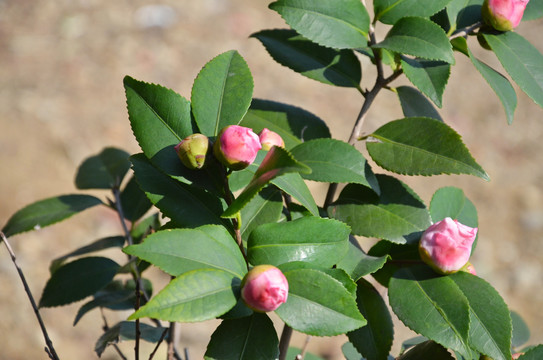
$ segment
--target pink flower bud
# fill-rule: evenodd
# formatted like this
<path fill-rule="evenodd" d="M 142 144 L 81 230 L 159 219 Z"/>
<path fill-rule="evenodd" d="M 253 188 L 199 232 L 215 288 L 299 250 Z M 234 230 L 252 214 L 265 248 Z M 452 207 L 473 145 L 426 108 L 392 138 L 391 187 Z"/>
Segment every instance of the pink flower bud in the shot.
<path fill-rule="evenodd" d="M 512 359 L 514 360 L 520 358 L 520 356 L 524 355 L 524 353 L 515 353 L 512 355 Z"/>
<path fill-rule="evenodd" d="M 470 257 L 472 245 L 475 239 L 478 229 L 469 227 L 458 222 L 448 217 L 430 226 L 422 235 L 419 245 L 419 252 L 423 261 L 440 274 L 448 274 L 456 272 L 462 268 L 468 261 Z"/>
<path fill-rule="evenodd" d="M 251 164 L 255 159 L 258 152 L 262 147 L 258 136 L 249 128 L 236 125 L 231 125 L 221 130 L 214 145 L 213 150 L 216 158 L 226 166 L 234 170 L 242 170 Z"/>
<path fill-rule="evenodd" d="M 187 167 L 191 169 L 198 169 L 202 168 L 205 162 L 206 156 L 208 150 L 209 142 L 208 138 L 204 135 L 197 133 L 191 135 L 187 137 L 174 147 L 177 153 L 179 158 L 183 164 Z"/>
<path fill-rule="evenodd" d="M 280 135 L 266 128 L 264 128 L 259 134 L 259 138 L 262 145 L 262 149 L 266 151 L 270 150 L 272 146 L 276 146 L 284 148 L 285 145 L 283 140 Z"/>
<path fill-rule="evenodd" d="M 476 270 L 474 266 L 474 265 L 469 262 L 467 262 L 460 270 L 471 274 L 476 276 L 477 275 Z"/>
<path fill-rule="evenodd" d="M 523 16 L 524 11 L 529 1 L 530 0 L 485 0 L 482 9 L 482 14 L 484 21 L 498 31 L 508 31 L 518 26 Z"/>
<path fill-rule="evenodd" d="M 242 286 L 241 295 L 246 305 L 255 311 L 260 312 L 268 312 L 277 309 L 282 303 L 286 302 L 288 295 L 288 284 L 287 280 L 281 271 L 276 267 L 269 265 L 258 265 L 253 268 L 247 273 L 242 282 Z"/>

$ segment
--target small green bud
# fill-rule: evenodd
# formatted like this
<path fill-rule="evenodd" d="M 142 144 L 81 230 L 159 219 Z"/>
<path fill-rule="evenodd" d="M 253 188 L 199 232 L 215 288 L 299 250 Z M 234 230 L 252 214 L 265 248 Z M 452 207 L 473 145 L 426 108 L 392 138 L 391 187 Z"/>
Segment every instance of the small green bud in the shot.
<path fill-rule="evenodd" d="M 207 153 L 209 145 L 209 139 L 204 135 L 198 133 L 190 135 L 183 140 L 177 145 L 175 147 L 178 156 L 181 161 L 187 168 L 192 169 L 200 169 L 204 166 Z"/>

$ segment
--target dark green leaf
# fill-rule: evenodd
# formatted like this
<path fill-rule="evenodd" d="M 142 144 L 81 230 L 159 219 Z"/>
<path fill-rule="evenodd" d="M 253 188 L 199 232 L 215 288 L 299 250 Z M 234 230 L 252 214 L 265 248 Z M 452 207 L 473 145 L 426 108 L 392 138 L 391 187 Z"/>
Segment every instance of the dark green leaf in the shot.
<path fill-rule="evenodd" d="M 469 57 L 474 66 L 485 79 L 499 98 L 504 108 L 508 124 L 511 124 L 513 120 L 513 116 L 517 105 L 517 99 L 515 91 L 508 79 L 492 68 L 475 58 L 471 51 L 468 50 Z"/>
<path fill-rule="evenodd" d="M 429 17 L 445 7 L 452 0 L 375 0 L 374 5 L 375 19 L 387 24 L 393 24 L 403 17 L 410 16 Z"/>
<path fill-rule="evenodd" d="M 401 105 L 403 113 L 405 117 L 427 117 L 442 121 L 441 117 L 435 108 L 425 96 L 415 88 L 407 86 L 401 86 L 396 89 Z"/>
<path fill-rule="evenodd" d="M 386 359 L 392 346 L 393 335 L 393 324 L 386 303 L 376 289 L 368 282 L 363 279 L 358 280 L 357 297 L 357 302 L 358 308 L 363 316 L 367 319 L 367 325 L 361 328 L 347 334 L 350 341 L 361 354 L 368 360 L 377 360 Z"/>
<path fill-rule="evenodd" d="M 144 192 L 140 188 L 135 177 L 132 177 L 120 194 L 121 205 L 125 219 L 134 222 L 141 218 L 147 211 L 151 208 L 152 204 L 146 196 Z"/>
<path fill-rule="evenodd" d="M 74 261 L 60 267 L 48 280 L 39 303 L 39 307 L 51 307 L 69 304 L 91 295 L 108 284 L 113 278 L 119 268 L 118 264 L 112 260 L 102 257 L 86 257 Z"/>
<path fill-rule="evenodd" d="M 357 285 L 345 271 L 345 270 L 338 268 L 324 268 L 319 270 L 329 275 L 341 283 L 354 299 L 356 299 L 356 295 Z"/>
<path fill-rule="evenodd" d="M 88 158 L 82 163 L 78 169 L 75 180 L 76 187 L 79 189 L 110 189 L 119 185 L 130 167 L 130 162 L 128 159 L 130 154 L 122 150 L 115 148 L 105 148 L 102 152 Z"/>
<path fill-rule="evenodd" d="M 367 148 L 370 155 L 376 163 L 385 169 L 401 174 L 414 175 L 461 174 L 468 174 L 477 176 L 485 180 L 489 180 L 488 174 L 475 161 L 463 143 L 460 136 L 451 128 L 442 122 L 434 119 L 418 117 L 412 117 L 389 122 L 370 135 L 377 141 L 367 142 Z"/>
<path fill-rule="evenodd" d="M 273 323 L 266 314 L 253 313 L 253 315 L 237 319 L 224 320 L 215 331 L 211 337 L 204 358 L 207 360 L 253 360 L 257 359 L 266 360 L 274 360 L 278 358 L 279 354 L 279 341 Z"/>
<path fill-rule="evenodd" d="M 543 2 L 539 0 L 532 0 L 527 4 L 522 21 L 526 21 L 538 19 L 542 17 L 543 17 Z"/>
<path fill-rule="evenodd" d="M 433 196 L 430 205 L 430 214 L 434 223 L 442 220 L 447 217 L 454 219 L 456 219 L 463 224 L 472 227 L 478 227 L 478 221 L 477 210 L 471 201 L 466 197 L 461 189 L 454 187 L 445 187 L 437 190 Z"/>
<path fill-rule="evenodd" d="M 317 139 L 305 142 L 295 147 L 291 151 L 294 158 L 311 168 L 312 172 L 301 176 L 307 179 L 316 181 L 342 183 L 343 182 L 352 182 L 370 186 L 366 176 L 368 169 L 365 158 L 355 147 L 339 140 L 333 139 Z"/>
<path fill-rule="evenodd" d="M 543 345 L 539 345 L 535 347 L 526 352 L 525 354 L 518 358 L 518 360 L 540 360 L 543 356 Z"/>
<path fill-rule="evenodd" d="M 16 234 L 32 230 L 37 230 L 61 221 L 89 208 L 103 204 L 101 200 L 93 196 L 80 194 L 75 194 L 71 195 L 63 195 L 49 198 L 30 204 L 14 213 L 10 218 L 1 231 L 8 237 L 12 236 Z"/>
<path fill-rule="evenodd" d="M 364 360 L 361 355 L 356 349 L 350 342 L 346 342 L 342 347 L 342 352 L 346 359 L 347 360 Z"/>
<path fill-rule="evenodd" d="M 448 34 L 451 34 L 465 27 L 467 27 L 482 21 L 481 7 L 483 3 L 483 0 L 452 0 L 447 7 L 447 14 L 451 27 Z"/>
<path fill-rule="evenodd" d="M 357 329 L 367 323 L 356 307 L 356 301 L 340 282 L 328 275 L 320 271 L 311 269 L 298 269 L 283 273 L 289 282 L 289 295 L 286 303 L 282 304 L 276 311 L 279 317 L 287 324 L 295 330 L 311 335 L 324 336 L 333 336 Z"/>
<path fill-rule="evenodd" d="M 221 201 L 216 197 L 198 188 L 176 181 L 155 168 L 142 154 L 132 155 L 131 159 L 136 178 L 140 186 L 151 202 L 167 216 L 177 224 L 186 227 L 195 227 L 207 224 L 223 224 L 220 218 L 223 208 Z"/>
<path fill-rule="evenodd" d="M 382 48 L 399 53 L 418 57 L 431 60 L 440 60 L 450 64 L 455 63 L 452 47 L 447 36 L 441 27 L 427 19 L 418 17 L 404 17 L 396 22 L 383 41 L 373 46 L 377 48 Z"/>
<path fill-rule="evenodd" d="M 318 0 L 279 0 L 269 5 L 272 10 L 277 11 L 290 26 L 300 34 L 314 42 L 324 46 L 341 49 L 344 48 L 360 48 L 365 46 L 367 42 L 367 38 L 370 22 L 369 15 L 363 4 L 357 0 L 336 0 L 332 3 Z"/>
<path fill-rule="evenodd" d="M 315 216 L 319 216 L 319 211 L 314 199 L 309 189 L 299 173 L 287 173 L 272 180 L 271 183 L 276 186 L 296 200 L 303 206 L 308 210 Z"/>
<path fill-rule="evenodd" d="M 346 271 L 354 281 L 358 281 L 362 277 L 367 275 L 373 273 L 383 267 L 383 266 L 387 260 L 387 256 L 375 257 L 365 254 L 362 250 L 351 243 L 349 243 L 349 249 L 345 257 L 341 261 L 337 263 L 337 267 Z"/>
<path fill-rule="evenodd" d="M 511 311 L 510 313 L 512 321 L 513 332 L 512 337 L 512 346 L 514 349 L 519 347 L 527 343 L 531 335 L 528 326 L 519 314 L 515 311 Z"/>
<path fill-rule="evenodd" d="M 514 32 L 505 32 L 497 34 L 483 34 L 484 38 L 495 53 L 502 65 L 510 76 L 525 93 L 539 106 L 543 107 L 543 56 L 533 45 L 520 35 Z"/>
<path fill-rule="evenodd" d="M 472 360 L 468 337 L 470 318 L 470 313 L 468 301 L 456 284 L 450 277 L 438 276 L 428 268 L 424 267 L 400 269 L 391 279 L 389 285 L 389 301 L 394 312 L 405 325 L 416 332 L 446 347 L 457 351 L 468 360 Z"/>
<path fill-rule="evenodd" d="M 283 223 L 271 223 L 258 226 L 250 235 L 248 243 L 248 258 L 251 264 L 255 265 L 264 264 L 279 265 L 283 263 L 294 261 L 302 261 L 324 267 L 330 267 L 342 259 L 348 248 L 348 237 L 350 230 L 345 224 L 335 220 L 316 217 L 304 217 L 294 221 Z"/>
<path fill-rule="evenodd" d="M 418 59 L 414 59 L 403 56 L 401 59 L 402 69 L 409 80 L 423 93 L 427 96 L 440 108 L 442 107 L 442 96 L 450 74 L 450 64 L 440 61 L 435 61 Z"/>
<path fill-rule="evenodd" d="M 251 181 L 243 191 L 226 210 L 221 216 L 227 218 L 235 217 L 248 202 L 267 184 L 272 180 L 280 176 L 290 172 L 299 172 L 306 173 L 311 171 L 308 167 L 295 160 L 289 152 L 282 148 L 278 147 L 272 147 L 256 171 Z"/>
<path fill-rule="evenodd" d="M 112 345 L 124 340 L 136 340 L 136 327 L 135 322 L 124 321 L 114 325 L 105 332 L 98 340 L 95 346 L 95 351 L 99 357 L 101 356 L 108 345 Z M 143 323 L 139 323 L 140 339 L 153 343 L 157 343 L 161 338 L 166 328 L 158 327 L 154 327 Z"/>
<path fill-rule="evenodd" d="M 273 186 L 264 189 L 247 204 L 241 211 L 241 235 L 244 242 L 246 243 L 250 234 L 257 226 L 267 223 L 274 223 L 279 220 L 283 207 L 282 197 L 280 190 Z"/>
<path fill-rule="evenodd" d="M 192 111 L 201 133 L 208 136 L 215 136 L 226 126 L 239 124 L 246 112 L 251 102 L 253 87 L 253 82 L 251 74 L 246 62 L 237 51 L 232 50 L 219 55 L 208 62 L 198 75 L 194 82 L 191 95 Z"/>
<path fill-rule="evenodd" d="M 351 50 L 338 50 L 321 46 L 301 36 L 293 30 L 265 30 L 251 35 L 260 40 L 272 57 L 279 63 L 307 77 L 318 81 L 327 84 L 346 87 L 353 87 L 358 88 L 361 80 L 361 66 L 358 59 Z"/>
<path fill-rule="evenodd" d="M 225 313 L 235 305 L 239 297 L 241 280 L 229 272 L 216 269 L 200 269 L 187 272 L 174 279 L 145 305 L 130 316 L 129 320 L 146 317 L 177 322 L 198 322 L 213 319 Z"/>
<path fill-rule="evenodd" d="M 418 360 L 422 359 L 443 360 L 454 360 L 455 358 L 448 352 L 446 348 L 433 341 L 429 340 L 416 345 L 408 351 L 398 358 L 398 360 Z"/>
<path fill-rule="evenodd" d="M 426 337 L 420 335 L 406 340 L 402 342 L 400 353 L 402 353 L 406 350 L 412 347 L 422 343 L 428 340 Z"/>
<path fill-rule="evenodd" d="M 206 225 L 193 229 L 176 229 L 159 231 L 147 237 L 143 243 L 126 247 L 123 252 L 147 261 L 173 276 L 177 276 L 192 270 L 208 268 L 221 270 L 229 273 L 233 276 L 243 278 L 247 270 L 246 264 L 234 238 L 223 226 Z"/>
<path fill-rule="evenodd" d="M 369 256 L 379 257 L 388 256 L 391 261 L 387 261 L 384 266 L 372 275 L 381 285 L 388 287 L 390 280 L 397 270 L 403 267 L 412 266 L 415 264 L 423 264 L 419 254 L 418 243 L 420 236 L 409 243 L 400 245 L 384 240 L 380 241 L 371 248 L 368 252 Z"/>

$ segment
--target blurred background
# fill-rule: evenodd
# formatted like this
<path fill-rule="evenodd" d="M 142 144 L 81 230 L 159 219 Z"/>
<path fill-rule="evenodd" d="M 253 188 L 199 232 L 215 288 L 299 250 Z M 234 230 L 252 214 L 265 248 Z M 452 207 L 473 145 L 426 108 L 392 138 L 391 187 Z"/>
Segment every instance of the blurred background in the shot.
<path fill-rule="evenodd" d="M 286 27 L 279 15 L 267 9 L 268 1 L 230 0 L 164 0 L 159 3 L 148 0 L 67 0 L 47 1 L 25 0 L 0 0 L 0 221 L 3 225 L 13 213 L 27 204 L 47 197 L 76 192 L 73 181 L 77 167 L 84 159 L 108 146 L 120 147 L 131 153 L 139 152 L 128 123 L 122 79 L 124 75 L 167 86 L 189 99 L 192 82 L 203 65 L 218 54 L 231 49 L 237 49 L 248 63 L 254 78 L 254 96 L 292 104 L 311 111 L 327 122 L 334 137 L 346 140 L 363 100 L 356 90 L 331 87 L 300 76 L 274 62 L 259 43 L 249 35 L 262 29 Z M 532 330 L 531 344 L 543 343 L 543 254 L 543 140 L 543 111 L 521 92 L 514 122 L 509 126 L 497 97 L 465 57 L 457 54 L 457 62 L 445 93 L 442 118 L 460 133 L 475 158 L 491 176 L 490 183 L 470 176 L 402 177 L 428 203 L 437 188 L 451 185 L 461 187 L 479 210 L 479 247 L 472 259 L 478 273 L 498 290 L 510 307 L 522 315 Z M 113 211 L 95 208 L 60 224 L 34 232 L 16 236 L 10 240 L 37 300 L 47 280 L 50 261 L 98 238 L 117 234 L 122 231 Z M 0 254 L 0 360 L 46 359 L 42 335 L 7 251 L 1 246 Z M 43 309 L 43 316 L 57 351 L 62 359 L 95 359 L 94 344 L 102 332 L 103 320 L 98 310 L 87 314 L 75 328 L 71 325 L 81 302 L 61 308 Z M 208 339 L 218 322 L 182 325 L 180 346 L 189 348 L 191 359 L 201 359 Z M 385 122 L 402 117 L 398 102 L 393 92 L 383 92 L 374 105 L 365 123 L 365 131 L 369 133 Z M 312 339 L 310 350 L 329 359 L 342 359 L 339 348 L 345 341 L 344 337 Z M 543 21 L 523 23 L 517 30 L 543 51 Z M 474 37 L 468 41 L 479 58 L 500 69 L 493 54 L 478 48 Z M 371 86 L 374 74 L 366 59 L 361 59 L 365 64 L 363 86 Z M 411 335 L 399 323 L 396 329 L 399 339 L 393 347 L 396 354 L 400 342 Z M 110 327 L 130 314 L 105 312 Z M 325 188 L 319 184 L 311 184 L 318 202 L 322 204 Z M 155 290 L 166 284 L 166 278 L 150 271 L 157 280 Z M 118 355 L 109 348 L 101 358 L 117 359 Z M 302 346 L 305 336 L 296 335 L 294 345 Z M 122 345 L 131 359 L 133 343 Z M 387 29 L 378 28 L 382 37 Z M 405 84 L 404 79 L 392 85 Z M 93 193 L 104 198 L 107 194 Z"/>

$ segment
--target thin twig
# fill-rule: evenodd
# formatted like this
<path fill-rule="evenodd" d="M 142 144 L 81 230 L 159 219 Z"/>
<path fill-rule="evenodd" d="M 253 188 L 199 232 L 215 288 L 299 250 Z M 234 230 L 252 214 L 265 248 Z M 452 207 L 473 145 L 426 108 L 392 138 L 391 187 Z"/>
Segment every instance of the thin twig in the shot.
<path fill-rule="evenodd" d="M 149 358 L 149 360 L 152 360 L 159 347 L 163 341 L 165 337 L 169 330 L 168 328 L 165 328 L 161 335 L 161 336 L 156 345 L 154 349 L 150 355 Z"/>
<path fill-rule="evenodd" d="M 101 314 L 104 324 L 102 328 L 104 332 L 106 332 L 110 329 L 102 307 L 100 307 L 100 310 Z M 113 343 L 112 345 L 113 347 L 121 358 L 123 360 L 128 360 L 126 356 L 123 354 L 121 350 L 117 344 Z"/>
<path fill-rule="evenodd" d="M 47 331 L 36 304 L 33 296 L 27 282 L 22 270 L 17 263 L 15 255 L 7 238 L 4 233 L 0 231 L 0 236 L 4 243 L 11 257 L 13 263 L 16 269 L 23 284 L 23 286 L 36 316 L 40 326 L 46 345 L 45 350 L 51 360 L 60 360 L 55 350 L 52 342 L 48 335 Z"/>
<path fill-rule="evenodd" d="M 449 37 L 449 40 L 451 40 L 458 37 L 463 37 L 468 35 L 472 33 L 476 30 L 482 26 L 482 22 L 478 22 L 470 26 L 466 27 L 455 33 Z"/>
<path fill-rule="evenodd" d="M 175 349 L 175 335 L 176 337 L 175 331 L 176 325 L 175 327 L 175 322 L 171 322 L 170 325 L 169 330 L 170 334 L 169 338 L 168 347 L 167 360 L 172 360 L 174 359 Z"/>
<path fill-rule="evenodd" d="M 306 339 L 299 355 L 299 359 L 295 359 L 298 360 L 303 360 L 307 351 L 308 346 L 310 341 L 312 337 L 313 336 L 308 335 L 306 338 Z"/>
<path fill-rule="evenodd" d="M 279 360 L 285 360 L 290 342 L 292 336 L 293 330 L 291 327 L 286 324 L 285 323 L 281 336 L 279 346 Z"/>

